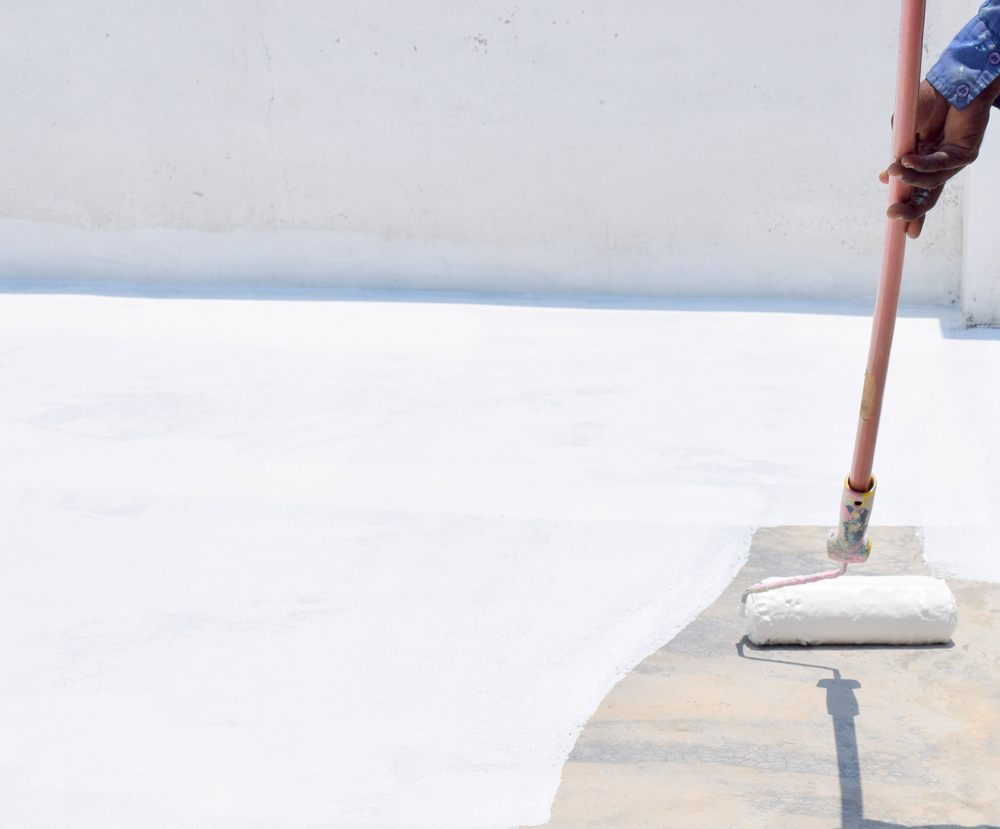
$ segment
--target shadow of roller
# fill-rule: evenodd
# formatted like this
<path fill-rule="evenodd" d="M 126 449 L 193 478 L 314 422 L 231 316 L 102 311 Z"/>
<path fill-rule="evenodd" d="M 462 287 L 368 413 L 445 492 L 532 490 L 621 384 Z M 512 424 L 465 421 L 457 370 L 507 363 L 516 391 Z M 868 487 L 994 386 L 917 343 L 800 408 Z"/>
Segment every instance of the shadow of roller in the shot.
<path fill-rule="evenodd" d="M 860 713 L 860 705 L 855 692 L 863 686 L 856 680 L 843 678 L 839 669 L 833 667 L 786 660 L 771 659 L 745 654 L 745 648 L 755 648 L 746 638 L 735 646 L 739 656 L 749 660 L 784 664 L 830 671 L 833 677 L 821 679 L 816 686 L 826 690 L 826 706 L 833 723 L 841 798 L 841 829 L 1000 829 L 997 825 L 960 826 L 956 824 L 935 824 L 909 825 L 864 819 L 864 810 L 860 760 L 855 723 L 855 719 Z M 917 646 L 921 649 L 948 646 Z"/>
<path fill-rule="evenodd" d="M 755 646 L 746 639 L 746 622 L 736 612 L 744 587 L 778 571 L 809 572 L 824 553 L 828 527 L 784 526 L 756 530 L 745 565 L 723 593 L 672 639 L 648 655 L 611 688 L 586 723 L 563 767 L 546 826 L 550 829 L 716 829 L 720 827 L 828 829 L 842 826 L 890 829 L 1000 829 L 1000 709 L 997 705 L 1000 673 L 1000 585 L 949 579 L 962 621 L 950 643 L 919 646 Z M 930 575 L 915 528 L 881 526 L 871 529 L 880 553 L 865 566 L 871 575 Z M 832 721 L 836 746 L 828 746 Z"/>

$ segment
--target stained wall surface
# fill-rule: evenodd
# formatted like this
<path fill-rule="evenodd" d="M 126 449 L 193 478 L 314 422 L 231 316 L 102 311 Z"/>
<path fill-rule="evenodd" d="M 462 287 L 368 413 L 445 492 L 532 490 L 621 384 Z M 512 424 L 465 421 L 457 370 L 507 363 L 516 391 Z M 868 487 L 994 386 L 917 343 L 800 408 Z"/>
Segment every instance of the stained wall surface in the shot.
<path fill-rule="evenodd" d="M 888 151 L 898 11 L 895 3 L 724 2 L 548 0 L 522 5 L 492 0 L 430 2 L 113 0 L 81 5 L 57 0 L 10 0 L 0 9 L 1 153 L 9 160 L 0 197 L 0 279 L 305 284 L 540 293 L 767 296 L 862 300 L 875 294 L 885 195 L 876 178 Z M 909 255 L 904 301 L 946 304 L 958 301 L 962 258 L 961 183 L 955 183 Z M 925 67 L 975 10 L 975 3 L 946 0 L 929 8 Z"/>
<path fill-rule="evenodd" d="M 1000 142 L 986 141 L 966 183 L 963 215 L 964 247 L 962 261 L 962 281 L 960 293 L 966 319 L 973 324 L 995 326 L 1000 325 L 1000 242 L 998 238 L 996 220 L 1000 206 Z"/>

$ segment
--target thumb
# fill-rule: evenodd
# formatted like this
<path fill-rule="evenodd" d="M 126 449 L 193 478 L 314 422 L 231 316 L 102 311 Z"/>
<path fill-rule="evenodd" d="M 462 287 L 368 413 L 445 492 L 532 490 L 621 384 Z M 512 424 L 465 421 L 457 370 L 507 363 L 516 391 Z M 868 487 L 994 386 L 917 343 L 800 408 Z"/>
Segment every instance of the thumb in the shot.
<path fill-rule="evenodd" d="M 903 157 L 899 163 L 904 167 L 922 173 L 935 173 L 964 167 L 975 159 L 978 147 L 974 150 L 969 150 L 964 147 L 953 144 L 947 144 L 938 151 L 927 155 L 909 154 Z"/>

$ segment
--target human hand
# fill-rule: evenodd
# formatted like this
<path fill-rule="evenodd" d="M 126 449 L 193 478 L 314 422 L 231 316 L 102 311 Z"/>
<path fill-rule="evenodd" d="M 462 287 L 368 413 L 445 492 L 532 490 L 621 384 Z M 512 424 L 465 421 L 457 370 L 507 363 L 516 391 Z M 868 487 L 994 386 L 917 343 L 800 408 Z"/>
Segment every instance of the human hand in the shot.
<path fill-rule="evenodd" d="M 926 213 L 936 205 L 947 181 L 976 159 L 988 122 L 992 105 L 1000 91 L 999 77 L 962 110 L 957 110 L 925 80 L 920 84 L 917 115 L 917 140 L 915 150 L 890 166 L 878 176 L 883 183 L 887 183 L 890 175 L 914 187 L 908 202 L 889 205 L 887 216 L 907 222 L 907 233 L 910 238 L 917 238 L 921 232 Z"/>

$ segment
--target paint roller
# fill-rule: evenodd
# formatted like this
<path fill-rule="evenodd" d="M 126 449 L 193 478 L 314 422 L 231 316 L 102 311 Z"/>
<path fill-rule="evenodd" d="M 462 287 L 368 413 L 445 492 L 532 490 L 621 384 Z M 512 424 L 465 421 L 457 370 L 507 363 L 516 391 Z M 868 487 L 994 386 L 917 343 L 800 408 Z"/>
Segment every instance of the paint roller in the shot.
<path fill-rule="evenodd" d="M 880 275 L 851 472 L 845 481 L 837 530 L 831 530 L 827 544 L 827 555 L 839 565 L 837 569 L 806 576 L 767 579 L 745 590 L 742 599 L 748 638 L 755 644 L 867 644 L 910 645 L 948 643 L 957 625 L 957 604 L 945 581 L 925 576 L 844 576 L 848 565 L 867 562 L 873 544 L 867 531 L 876 488 L 872 468 L 885 381 L 898 304 L 906 238 L 906 223 L 886 218 Z M 925 0 L 902 0 L 902 6 L 891 152 L 893 162 L 914 151 L 916 144 L 916 121 L 925 7 Z M 889 204 L 906 202 L 911 188 L 892 176 L 889 183 Z"/>

